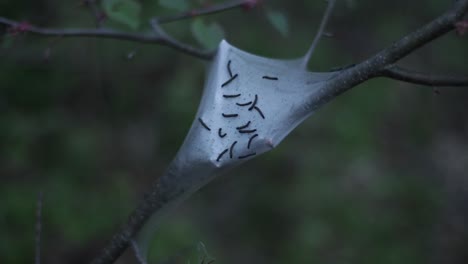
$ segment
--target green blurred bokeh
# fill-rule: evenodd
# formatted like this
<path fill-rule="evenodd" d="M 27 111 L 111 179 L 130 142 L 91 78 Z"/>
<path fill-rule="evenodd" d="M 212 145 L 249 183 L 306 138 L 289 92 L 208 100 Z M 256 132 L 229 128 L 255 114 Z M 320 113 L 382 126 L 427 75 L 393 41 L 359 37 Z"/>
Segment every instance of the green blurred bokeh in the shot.
<path fill-rule="evenodd" d="M 468 263 L 468 90 L 461 88 L 430 88 L 378 78 L 366 83 L 341 96 L 321 109 L 295 131 L 276 149 L 240 167 L 209 184 L 166 219 L 152 247 L 151 263 L 197 263 L 204 251 L 199 249 L 201 241 L 216 263 L 413 263 Z M 95 256 L 139 200 L 150 182 L 162 173 L 182 142 L 196 111 L 204 82 L 206 63 L 165 47 L 111 40 L 46 38 L 19 34 L 0 50 L 0 263 L 32 263 L 34 256 L 35 206 L 38 192 L 43 189 L 44 195 L 42 254 L 44 263 L 85 263 Z M 443 12 L 448 5 L 443 1 L 395 1 L 339 0 L 328 29 L 334 36 L 321 42 L 310 66 L 311 70 L 323 71 L 361 61 Z M 325 6 L 324 1 L 266 1 L 262 7 L 247 11 L 239 9 L 207 17 L 205 21 L 218 21 L 224 30 L 227 40 L 239 48 L 264 56 L 290 58 L 301 56 L 308 48 Z M 0 16 L 52 27 L 71 26 L 95 26 L 90 12 L 77 1 L 42 0 L 30 1 L 1 1 Z M 400 63 L 410 68 L 431 73 L 467 75 L 468 39 L 451 33 L 416 52 Z M 282 11 L 289 20 L 289 35 L 285 38 L 270 25 L 265 14 L 267 10 Z M 190 30 L 190 21 L 180 21 L 164 27 L 177 38 L 197 46 Z M 175 13 L 159 6 L 156 1 L 141 0 L 143 21 L 154 15 Z M 130 251 L 117 263 L 137 263 Z M 7 38 L 5 27 L 0 27 L 0 38 Z M 109 26 L 126 28 L 115 23 L 105 22 Z M 141 30 L 148 29 L 143 22 Z"/>

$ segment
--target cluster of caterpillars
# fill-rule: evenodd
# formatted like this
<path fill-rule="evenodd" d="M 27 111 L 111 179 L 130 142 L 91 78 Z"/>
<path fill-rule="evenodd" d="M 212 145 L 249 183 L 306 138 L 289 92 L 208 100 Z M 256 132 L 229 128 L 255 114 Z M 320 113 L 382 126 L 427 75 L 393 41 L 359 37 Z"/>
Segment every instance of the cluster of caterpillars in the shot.
<path fill-rule="evenodd" d="M 247 121 L 245 124 L 238 127 L 236 127 L 236 131 L 241 134 L 250 135 L 247 145 L 247 150 L 250 150 L 253 140 L 259 136 L 256 128 L 251 127 L 252 121 Z M 262 119 L 265 119 L 265 116 L 261 109 L 257 106 L 259 98 L 258 94 L 255 94 L 253 100 L 245 102 L 236 102 L 236 105 L 240 107 L 247 107 L 248 111 L 255 111 L 259 114 Z M 234 155 L 235 147 L 238 142 L 234 141 L 229 147 L 221 151 L 216 160 L 218 163 L 223 157 L 228 155 L 230 159 L 234 159 Z M 239 73 L 233 74 L 231 67 L 231 60 L 229 60 L 227 64 L 227 71 L 229 75 L 229 79 L 221 84 L 221 88 L 229 88 L 229 84 L 230 84 L 237 78 L 239 78 Z M 227 100 L 234 100 L 242 96 L 240 93 L 231 94 L 227 93 L 223 93 L 223 98 Z M 227 119 L 234 118 L 239 118 L 239 113 L 225 113 L 221 113 L 222 117 Z M 244 154 L 237 156 L 238 159 L 245 159 L 256 155 L 256 152 L 251 151 Z M 227 132 L 222 130 L 224 128 L 219 128 L 217 133 L 220 138 L 223 138 L 227 136 Z M 203 127 L 207 130 L 211 132 L 211 128 L 200 118 L 197 119 Z M 276 77 L 266 76 L 262 76 L 262 79 L 276 81 L 279 79 Z"/>

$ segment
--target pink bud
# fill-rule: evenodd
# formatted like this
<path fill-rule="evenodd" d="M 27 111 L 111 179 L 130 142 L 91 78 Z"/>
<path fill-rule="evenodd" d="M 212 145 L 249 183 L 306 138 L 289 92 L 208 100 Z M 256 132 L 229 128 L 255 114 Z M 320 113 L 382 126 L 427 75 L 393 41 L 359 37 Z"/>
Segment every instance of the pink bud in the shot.
<path fill-rule="evenodd" d="M 23 33 L 29 31 L 32 27 L 33 26 L 29 23 L 24 21 L 15 25 L 8 29 L 8 33 L 12 35 L 17 35 L 21 33 Z"/>
<path fill-rule="evenodd" d="M 247 11 L 252 9 L 256 7 L 256 6 L 261 4 L 262 0 L 245 0 L 243 4 L 242 3 L 242 8 Z"/>
<path fill-rule="evenodd" d="M 468 32 L 468 20 L 464 20 L 464 21 L 457 22 L 455 25 L 456 31 L 458 35 L 462 36 Z"/>

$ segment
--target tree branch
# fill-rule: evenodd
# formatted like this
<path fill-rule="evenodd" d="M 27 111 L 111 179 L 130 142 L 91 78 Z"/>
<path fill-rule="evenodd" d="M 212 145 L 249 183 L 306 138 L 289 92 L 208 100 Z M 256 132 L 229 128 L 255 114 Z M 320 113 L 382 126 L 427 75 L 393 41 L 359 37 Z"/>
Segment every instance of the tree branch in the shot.
<path fill-rule="evenodd" d="M 95 20 L 96 26 L 98 28 L 102 27 L 102 25 L 104 21 L 105 16 L 104 12 L 101 11 L 98 4 L 97 5 L 96 0 L 83 0 L 83 4 L 87 6 L 90 10 L 91 14 L 93 15 Z"/>
<path fill-rule="evenodd" d="M 172 202 L 173 198 L 178 196 L 185 191 L 174 186 L 174 182 L 171 182 L 167 179 L 177 179 L 178 175 L 169 168 L 164 175 L 154 181 L 148 193 L 145 194 L 143 199 L 130 215 L 127 221 L 112 237 L 109 242 L 96 258 L 90 264 L 107 264 L 114 263 L 117 259 L 129 245 L 130 242 L 147 221 L 151 215 Z M 161 181 L 158 179 L 166 179 L 166 181 Z"/>
<path fill-rule="evenodd" d="M 336 0 L 328 0 L 328 3 L 327 8 L 322 18 L 319 28 L 315 37 L 309 49 L 303 59 L 302 64 L 303 68 L 306 69 L 312 55 L 316 48 L 320 39 L 321 39 L 327 23 L 332 12 Z"/>
<path fill-rule="evenodd" d="M 0 24 L 9 26 L 17 33 L 21 33 L 25 32 L 43 36 L 49 36 L 66 38 L 75 37 L 105 38 L 123 40 L 151 44 L 156 44 L 170 47 L 181 52 L 201 59 L 210 60 L 215 52 L 202 50 L 166 37 L 157 35 L 153 33 L 134 33 L 121 31 L 105 28 L 89 29 L 79 28 L 61 29 L 43 28 L 28 24 L 23 22 L 19 22 L 0 17 Z"/>
<path fill-rule="evenodd" d="M 35 232 L 36 230 L 35 239 L 35 258 L 34 263 L 36 264 L 40 264 L 41 262 L 41 243 L 42 223 L 42 217 L 43 197 L 43 193 L 41 190 L 38 195 L 37 202 L 36 215 L 36 219 Z"/>
<path fill-rule="evenodd" d="M 452 30 L 456 22 L 460 20 L 468 9 L 468 0 L 458 0 L 450 10 L 423 27 L 406 36 L 367 60 L 352 67 L 343 70 L 327 83 L 318 94 L 310 103 L 315 107 L 322 105 L 340 94 L 373 77 L 392 75 L 405 75 L 388 67 L 418 48 L 443 35 Z M 147 33 L 132 33 L 103 28 L 95 29 L 58 29 L 42 28 L 0 17 L 0 23 L 9 26 L 20 33 L 27 32 L 34 34 L 45 36 L 72 37 L 88 37 L 116 39 L 168 46 L 187 54 L 203 59 L 209 59 L 213 58 L 213 52 L 207 52 L 179 42 L 163 34 Z M 172 197 L 177 196 L 173 193 L 184 192 L 175 186 L 155 181 L 150 190 L 130 216 L 127 222 L 111 239 L 109 243 L 98 256 L 94 259 L 93 264 L 109 264 L 114 262 L 128 246 L 131 240 L 151 215 L 170 201 Z M 222 11 L 246 4 L 247 1 L 236 1 L 236 6 L 225 5 L 223 9 L 219 8 L 207 9 L 200 15 L 205 15 Z M 166 23 L 195 16 L 189 13 L 176 16 L 154 20 L 160 23 Z M 169 175 L 176 177 L 178 175 Z"/>
<path fill-rule="evenodd" d="M 321 91 L 321 96 L 318 96 L 311 101 L 310 104 L 318 107 L 324 104 L 340 94 L 345 92 L 363 82 L 372 78 L 384 75 L 389 66 L 393 64 L 417 49 L 437 38 L 440 37 L 454 29 L 457 22 L 462 19 L 468 10 L 468 0 L 457 0 L 448 11 L 443 14 L 414 32 L 409 34 L 378 53 L 370 58 L 354 66 L 344 70 L 324 86 Z"/>
<path fill-rule="evenodd" d="M 395 66 L 391 66 L 383 70 L 380 76 L 389 78 L 405 82 L 422 85 L 429 86 L 446 86 L 459 87 L 468 86 L 468 77 L 464 76 L 452 76 L 430 75 L 419 72 L 409 70 L 399 67 Z"/>
<path fill-rule="evenodd" d="M 195 17 L 210 15 L 241 7 L 245 6 L 250 0 L 235 0 L 215 5 L 211 5 L 205 8 L 195 9 L 179 14 L 171 16 L 164 17 L 158 18 L 156 17 L 152 19 L 155 20 L 160 24 L 164 24 Z"/>
<path fill-rule="evenodd" d="M 208 51 L 196 48 L 187 44 L 180 42 L 166 34 L 160 35 L 149 33 L 135 33 L 120 31 L 102 27 L 103 15 L 96 4 L 96 0 L 83 0 L 83 3 L 89 7 L 96 19 L 97 29 L 79 28 L 60 29 L 46 28 L 42 28 L 28 23 L 15 21 L 0 16 L 0 24 L 8 26 L 16 33 L 30 33 L 43 36 L 48 36 L 68 38 L 75 37 L 104 38 L 130 41 L 142 43 L 161 45 L 169 47 L 186 54 L 205 60 L 210 60 L 214 55 L 214 51 Z M 171 16 L 159 18 L 157 17 L 151 19 L 152 23 L 163 24 L 190 18 L 214 14 L 241 7 L 249 7 L 258 3 L 248 0 L 235 0 L 211 6 L 205 8 L 197 9 Z"/>
<path fill-rule="evenodd" d="M 450 10 L 426 25 L 396 42 L 389 47 L 383 50 L 369 59 L 361 63 L 341 71 L 332 79 L 318 92 L 316 97 L 311 100 L 310 104 L 313 108 L 317 108 L 342 93 L 369 79 L 383 74 L 387 69 L 387 67 L 432 40 L 441 36 L 450 31 L 454 28 L 454 24 L 461 18 L 468 8 L 468 0 L 458 0 Z M 166 179 L 160 181 L 156 180 L 147 194 L 137 207 L 131 214 L 127 222 L 111 239 L 108 244 L 97 257 L 93 260 L 92 264 L 109 264 L 114 262 L 128 246 L 131 240 L 144 224 L 151 215 L 170 202 L 173 197 L 177 197 L 184 192 L 184 187 L 176 184 L 167 182 L 171 179 L 176 182 L 179 175 L 177 170 L 172 171 L 169 168 L 168 173 L 173 175 L 165 175 L 159 179 Z"/>

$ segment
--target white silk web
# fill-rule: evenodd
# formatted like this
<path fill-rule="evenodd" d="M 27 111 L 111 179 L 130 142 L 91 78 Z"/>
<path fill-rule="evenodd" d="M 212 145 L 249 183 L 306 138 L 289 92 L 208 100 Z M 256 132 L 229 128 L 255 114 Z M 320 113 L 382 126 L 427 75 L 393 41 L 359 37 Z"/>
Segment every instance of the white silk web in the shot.
<path fill-rule="evenodd" d="M 161 214 L 179 203 L 219 174 L 276 147 L 292 130 L 320 106 L 313 103 L 315 98 L 320 97 L 321 89 L 325 82 L 340 72 L 319 73 L 309 72 L 304 69 L 304 58 L 293 60 L 283 60 L 266 58 L 250 54 L 235 47 L 223 40 L 218 47 L 217 54 L 211 63 L 198 111 L 184 142 L 166 174 L 160 178 L 160 183 L 164 190 L 168 190 L 169 202 L 164 209 L 155 214 L 140 234 L 138 241 L 138 254 L 146 257 L 148 245 L 160 219 Z"/>
<path fill-rule="evenodd" d="M 293 129 L 312 113 L 314 106 L 310 104 L 323 83 L 337 73 L 315 73 L 305 71 L 301 66 L 302 60 L 280 60 L 261 57 L 247 53 L 230 45 L 225 41 L 221 41 L 217 55 L 212 63 L 199 108 L 195 120 L 179 153 L 180 158 L 191 163 L 198 160 L 205 162 L 214 169 L 233 166 L 267 151 L 278 145 L 289 133 Z"/>
<path fill-rule="evenodd" d="M 293 129 L 325 102 L 323 88 L 327 81 L 341 72 L 316 73 L 307 71 L 307 65 L 323 32 L 336 0 L 328 0 L 328 5 L 312 45 L 304 56 L 295 60 L 270 59 L 250 54 L 231 45 L 224 40 L 220 42 L 216 55 L 211 63 L 200 104 L 195 118 L 182 146 L 164 175 L 160 177 L 156 187 L 165 201 L 162 207 L 157 210 L 137 236 L 137 241 L 131 241 L 138 260 L 143 264 L 147 263 L 148 247 L 161 220 L 166 213 L 221 173 L 276 147 Z"/>

